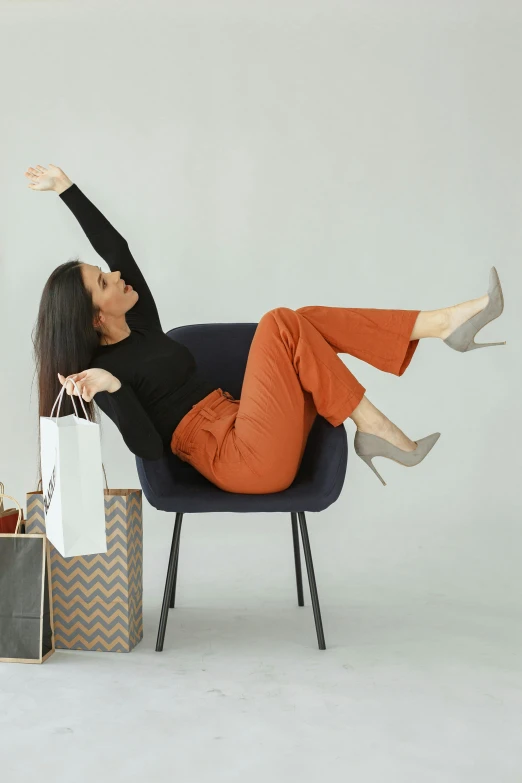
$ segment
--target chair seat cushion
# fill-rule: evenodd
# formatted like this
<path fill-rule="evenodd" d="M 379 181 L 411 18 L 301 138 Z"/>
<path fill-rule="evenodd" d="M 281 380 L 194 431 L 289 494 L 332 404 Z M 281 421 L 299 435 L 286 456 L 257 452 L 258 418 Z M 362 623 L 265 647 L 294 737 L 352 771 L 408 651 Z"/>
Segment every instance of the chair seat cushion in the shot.
<path fill-rule="evenodd" d="M 263 494 L 241 494 L 224 491 L 210 482 L 190 465 L 173 454 L 167 454 L 161 460 L 149 461 L 136 457 L 139 478 L 145 496 L 151 505 L 159 510 L 184 513 L 223 512 L 262 512 L 323 511 L 337 499 L 342 489 L 346 473 L 348 452 L 345 425 L 335 427 L 318 415 L 309 435 L 301 466 L 295 479 L 290 487 L 280 492 Z"/>

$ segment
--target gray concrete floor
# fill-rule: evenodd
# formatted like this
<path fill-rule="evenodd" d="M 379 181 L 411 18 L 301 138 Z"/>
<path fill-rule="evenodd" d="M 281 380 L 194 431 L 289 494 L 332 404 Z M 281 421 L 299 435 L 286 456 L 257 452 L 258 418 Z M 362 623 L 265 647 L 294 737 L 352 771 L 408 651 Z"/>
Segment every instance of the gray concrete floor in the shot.
<path fill-rule="evenodd" d="M 350 779 L 357 782 L 438 783 L 514 783 L 522 780 L 522 633 L 519 613 L 453 599 L 428 591 L 373 587 L 371 581 L 343 585 L 342 573 L 333 579 L 315 564 L 328 650 L 318 650 L 307 582 L 304 608 L 297 607 L 291 550 L 276 554 L 288 564 L 280 573 L 250 572 L 226 560 L 208 561 L 213 545 L 183 535 L 177 607 L 170 611 L 163 653 L 154 651 L 171 529 L 169 523 L 158 537 L 150 536 L 144 572 L 144 639 L 129 655 L 59 650 L 44 665 L 0 664 L 0 702 L 2 779 L 9 783 L 35 778 L 62 781 L 179 781 L 183 783 L 246 781 L 306 781 Z M 205 565 L 195 557 L 198 551 L 207 559 Z"/>

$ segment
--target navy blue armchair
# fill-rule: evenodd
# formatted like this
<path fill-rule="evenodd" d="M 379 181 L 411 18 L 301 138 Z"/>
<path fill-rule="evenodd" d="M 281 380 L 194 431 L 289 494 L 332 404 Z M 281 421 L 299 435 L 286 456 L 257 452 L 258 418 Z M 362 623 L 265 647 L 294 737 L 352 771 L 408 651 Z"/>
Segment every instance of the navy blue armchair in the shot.
<path fill-rule="evenodd" d="M 337 500 L 344 484 L 348 456 L 347 437 L 344 425 L 335 427 L 318 414 L 310 432 L 300 468 L 292 485 L 283 491 L 267 494 L 241 494 L 226 492 L 210 482 L 189 464 L 170 452 L 161 459 L 152 461 L 136 457 L 137 471 L 144 495 L 153 507 L 176 515 L 156 647 L 156 651 L 162 651 L 169 608 L 174 608 L 182 518 L 186 513 L 219 512 L 251 513 L 256 512 L 290 512 L 296 576 L 298 605 L 304 606 L 298 527 L 299 523 L 310 589 L 319 649 L 326 649 L 305 513 L 322 511 Z M 256 329 L 257 323 L 206 323 L 178 327 L 166 332 L 168 336 L 186 346 L 194 356 L 200 373 L 218 388 L 228 391 L 234 398 L 239 399 L 250 346 Z"/>

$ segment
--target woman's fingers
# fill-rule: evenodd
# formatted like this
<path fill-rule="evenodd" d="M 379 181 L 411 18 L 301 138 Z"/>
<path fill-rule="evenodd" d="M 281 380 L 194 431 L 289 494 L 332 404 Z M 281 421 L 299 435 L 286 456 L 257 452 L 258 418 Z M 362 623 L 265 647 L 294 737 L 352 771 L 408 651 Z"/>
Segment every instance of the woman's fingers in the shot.
<path fill-rule="evenodd" d="M 61 170 L 52 164 L 48 167 L 39 164 L 35 167 L 29 167 L 25 173 L 25 176 L 31 181 L 27 184 L 32 190 L 43 191 L 53 190 L 58 176 L 59 176 Z"/>
<path fill-rule="evenodd" d="M 87 402 L 91 401 L 92 397 L 90 388 L 87 388 L 85 379 L 89 370 L 87 370 L 70 375 L 66 378 L 58 372 L 58 377 L 62 385 L 66 385 L 66 392 L 69 396 L 73 395 L 82 397 Z M 70 380 L 74 380 L 75 384 L 68 382 Z"/>
<path fill-rule="evenodd" d="M 67 394 L 72 395 L 79 396 L 77 389 L 72 383 L 67 383 L 66 390 Z M 80 394 L 82 391 L 81 384 L 77 384 Z"/>
<path fill-rule="evenodd" d="M 82 389 L 83 384 L 79 376 L 84 374 L 83 373 L 75 374 L 65 377 L 59 373 L 58 374 L 59 379 L 62 385 L 66 385 L 66 392 L 69 396 L 74 395 L 79 396 L 76 385 L 77 386 L 81 395 Z M 75 380 L 76 387 L 73 383 L 68 383 L 69 380 Z"/>

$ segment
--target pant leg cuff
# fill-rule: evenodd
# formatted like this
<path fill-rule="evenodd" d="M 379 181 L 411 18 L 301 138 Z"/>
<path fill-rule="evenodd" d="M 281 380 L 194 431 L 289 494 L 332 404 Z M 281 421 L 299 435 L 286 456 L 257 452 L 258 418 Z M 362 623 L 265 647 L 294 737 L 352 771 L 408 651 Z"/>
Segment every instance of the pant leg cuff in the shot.
<path fill-rule="evenodd" d="M 421 310 L 408 310 L 403 312 L 400 328 L 396 344 L 397 346 L 397 353 L 391 365 L 390 372 L 398 376 L 403 375 L 411 361 L 419 343 L 419 339 L 414 340 L 410 340 L 414 325 Z"/>
<path fill-rule="evenodd" d="M 332 426 L 336 427 L 343 423 L 352 413 L 359 404 L 365 394 L 366 390 L 359 382 L 357 388 L 348 397 L 334 414 L 324 417 Z"/>

